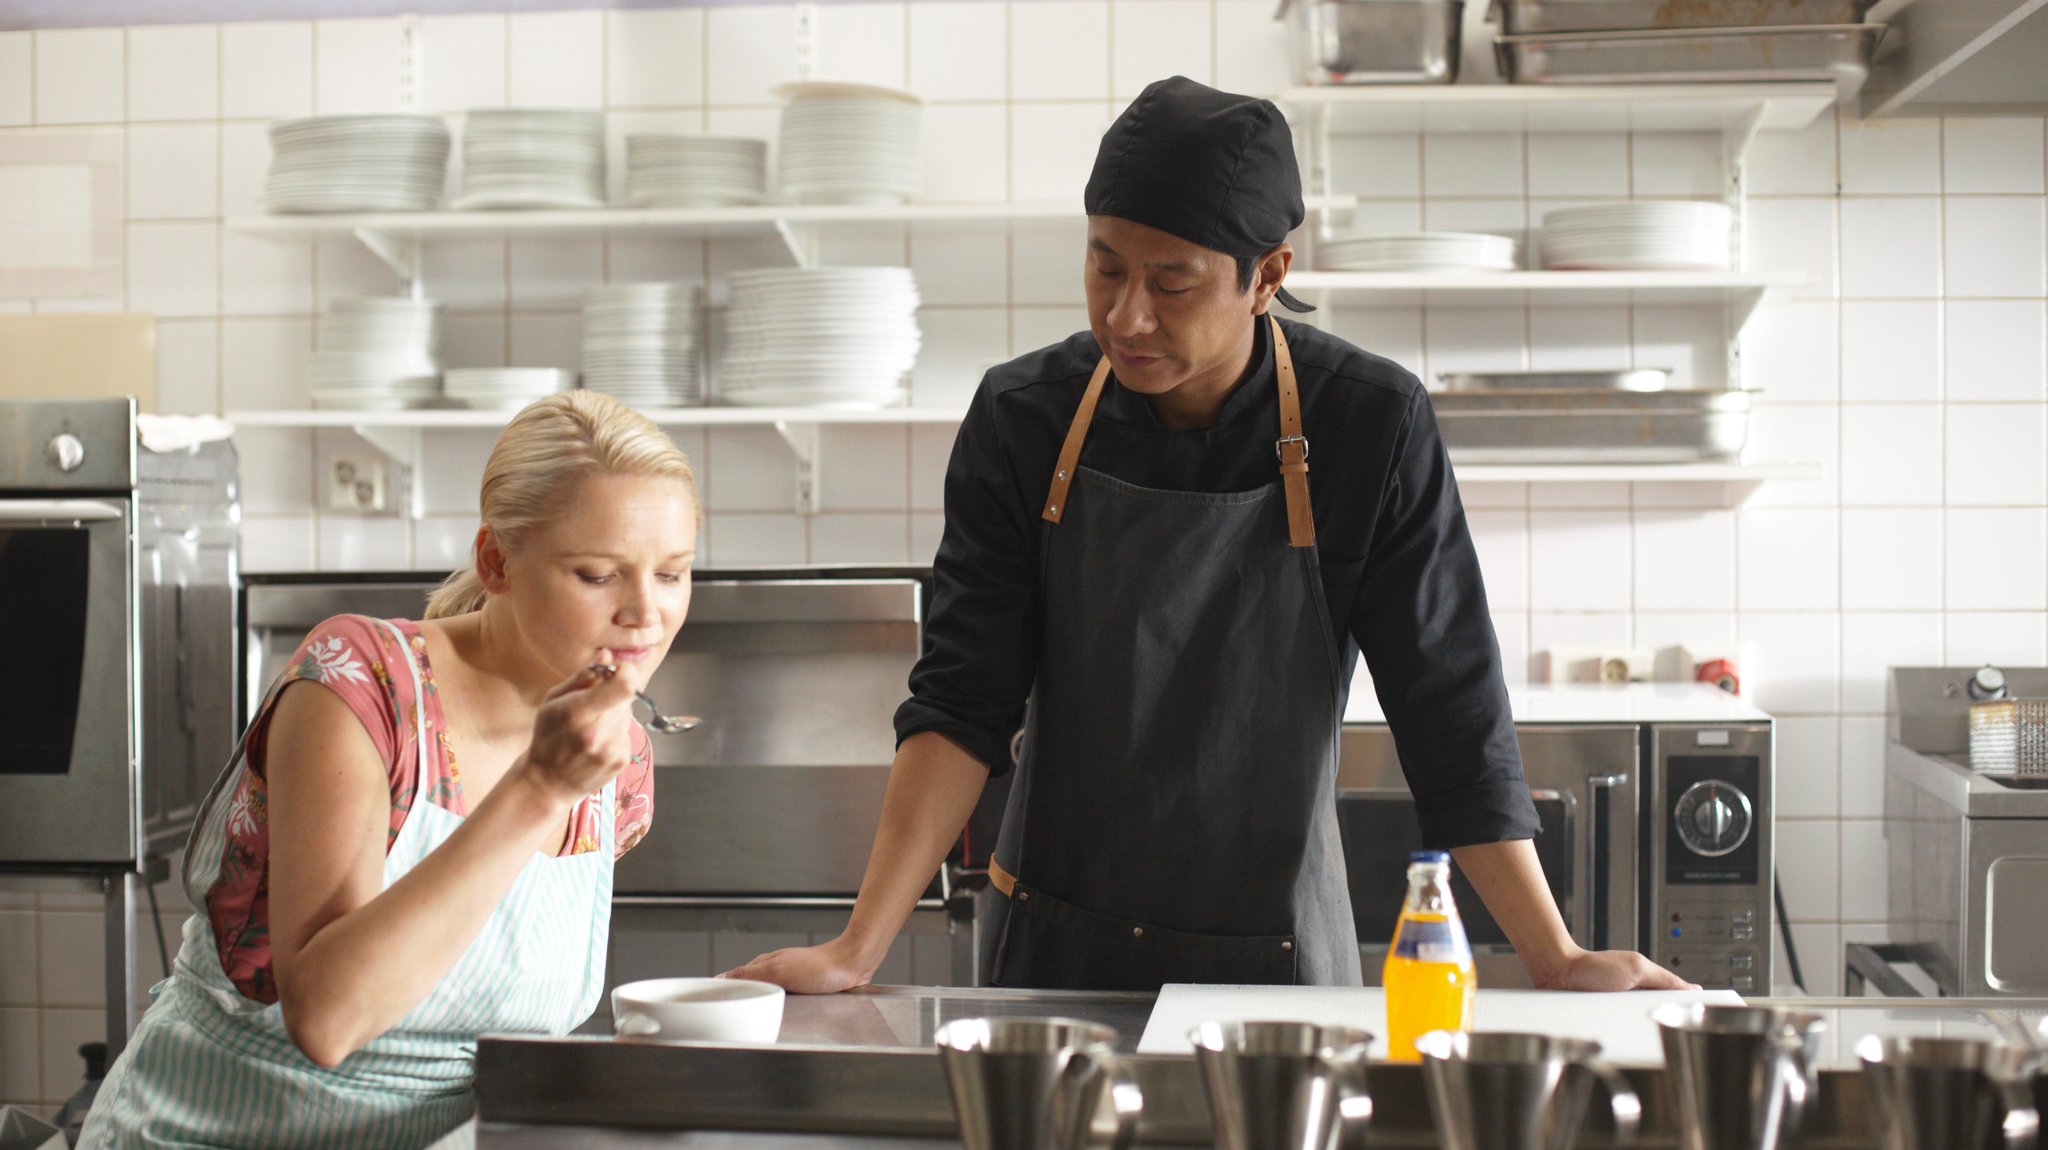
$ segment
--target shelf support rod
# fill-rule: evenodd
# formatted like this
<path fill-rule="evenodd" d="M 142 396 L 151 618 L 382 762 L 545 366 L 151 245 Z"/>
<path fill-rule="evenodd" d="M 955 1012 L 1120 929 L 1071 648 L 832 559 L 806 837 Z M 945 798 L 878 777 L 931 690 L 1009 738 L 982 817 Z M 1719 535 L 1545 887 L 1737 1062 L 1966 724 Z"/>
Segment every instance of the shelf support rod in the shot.
<path fill-rule="evenodd" d="M 1331 186 L 1333 179 L 1331 108 L 1329 104 L 1319 104 L 1313 109 L 1311 126 L 1312 184 L 1315 194 L 1326 197 L 1333 194 Z M 1315 235 L 1318 241 L 1330 240 L 1335 234 L 1334 210 L 1319 211 Z M 1347 223 L 1353 214 L 1347 212 Z"/>
<path fill-rule="evenodd" d="M 819 509 L 821 459 L 820 454 L 821 424 L 778 420 L 773 425 L 795 456 L 797 467 L 797 485 L 796 512 L 813 516 Z"/>
<path fill-rule="evenodd" d="M 420 245 L 416 240 L 398 238 L 369 228 L 354 228 L 351 234 L 381 262 L 404 282 L 406 294 L 414 299 L 422 298 L 423 286 L 420 274 Z"/>
<path fill-rule="evenodd" d="M 1760 129 L 1766 106 L 1760 101 L 1723 134 L 1724 194 L 1732 213 L 1730 267 L 1744 268 L 1747 217 L 1746 161 L 1748 153 Z M 1737 389 L 1744 387 L 1740 347 L 1743 328 L 1766 293 L 1761 290 L 1742 294 L 1741 298 L 1732 300 L 1724 310 L 1725 364 L 1724 373 L 1726 387 Z"/>
<path fill-rule="evenodd" d="M 775 223 L 776 229 L 799 269 L 810 270 L 817 266 L 817 247 L 818 231 L 816 227 L 800 225 L 784 218 L 776 218 Z"/>

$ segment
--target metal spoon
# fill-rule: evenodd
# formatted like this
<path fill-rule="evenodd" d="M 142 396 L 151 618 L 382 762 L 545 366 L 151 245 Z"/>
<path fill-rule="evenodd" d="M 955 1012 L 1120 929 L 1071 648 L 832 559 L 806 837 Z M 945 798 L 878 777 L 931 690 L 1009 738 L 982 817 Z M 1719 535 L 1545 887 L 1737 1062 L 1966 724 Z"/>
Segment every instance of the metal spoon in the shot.
<path fill-rule="evenodd" d="M 651 698 L 643 692 L 636 692 L 634 705 L 637 719 L 639 709 L 644 707 L 647 717 L 638 719 L 651 732 L 661 734 L 677 734 L 693 730 L 702 724 L 701 718 L 694 716 L 664 714 Z"/>
<path fill-rule="evenodd" d="M 662 734 L 678 734 L 692 730 L 702 725 L 702 720 L 695 716 L 664 714 L 660 707 L 646 693 L 636 691 L 633 705 L 636 719 L 651 732 Z M 617 674 L 617 664 L 592 663 L 588 668 L 608 678 Z M 642 707 L 646 713 L 644 718 L 638 713 Z"/>

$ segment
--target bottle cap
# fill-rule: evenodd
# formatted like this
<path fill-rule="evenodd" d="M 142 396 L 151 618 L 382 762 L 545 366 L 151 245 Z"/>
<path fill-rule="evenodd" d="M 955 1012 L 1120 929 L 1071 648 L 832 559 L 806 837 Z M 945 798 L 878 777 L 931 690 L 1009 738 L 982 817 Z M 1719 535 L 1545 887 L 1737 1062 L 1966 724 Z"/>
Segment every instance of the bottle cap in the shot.
<path fill-rule="evenodd" d="M 1410 853 L 1409 858 L 1410 863 L 1448 864 L 1450 860 L 1449 852 L 1441 850 L 1418 850 Z"/>

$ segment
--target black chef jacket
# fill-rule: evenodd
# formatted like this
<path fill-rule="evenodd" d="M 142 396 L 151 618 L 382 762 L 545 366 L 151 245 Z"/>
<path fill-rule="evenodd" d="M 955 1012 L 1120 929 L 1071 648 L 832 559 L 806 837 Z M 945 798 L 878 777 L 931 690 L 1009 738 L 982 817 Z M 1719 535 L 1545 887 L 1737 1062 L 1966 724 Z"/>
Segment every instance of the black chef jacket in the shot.
<path fill-rule="evenodd" d="M 1363 650 L 1415 801 L 1425 844 L 1437 848 L 1532 837 L 1539 824 L 1525 784 L 1481 574 L 1449 462 L 1426 391 L 1410 371 L 1317 329 L 1282 320 L 1298 378 L 1321 574 L 1346 685 Z M 983 380 L 959 429 L 945 480 L 945 529 L 934 563 L 934 593 L 921 657 L 910 676 L 911 695 L 894 716 L 898 741 L 927 730 L 947 734 L 996 774 L 1010 768 L 1009 738 L 1021 725 L 1040 650 L 1040 518 L 1060 448 L 1101 352 L 1091 333 L 1085 332 L 992 369 Z M 1215 493 L 1253 490 L 1277 481 L 1277 398 L 1270 336 L 1262 319 L 1255 324 L 1254 370 L 1227 398 L 1213 428 L 1173 431 L 1160 425 L 1145 397 L 1107 381 L 1079 463 L 1121 481 L 1151 488 Z M 1233 677 L 1255 668 L 1216 668 L 1216 691 L 1229 692 Z"/>

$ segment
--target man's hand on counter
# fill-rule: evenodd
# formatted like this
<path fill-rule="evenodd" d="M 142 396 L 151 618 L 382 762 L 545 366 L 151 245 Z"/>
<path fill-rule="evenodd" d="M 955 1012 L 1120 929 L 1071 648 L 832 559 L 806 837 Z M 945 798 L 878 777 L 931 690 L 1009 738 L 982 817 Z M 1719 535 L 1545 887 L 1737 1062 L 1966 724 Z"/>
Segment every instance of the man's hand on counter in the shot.
<path fill-rule="evenodd" d="M 1580 949 L 1568 957 L 1537 983 L 1539 989 L 1597 992 L 1637 990 L 1695 990 L 1700 988 L 1632 950 L 1592 951 Z"/>
<path fill-rule="evenodd" d="M 828 943 L 810 947 L 782 949 L 764 954 L 735 969 L 723 973 L 717 977 L 756 980 L 775 984 L 794 994 L 833 994 L 867 984 L 872 979 L 872 970 L 855 961 L 843 937 Z"/>
<path fill-rule="evenodd" d="M 1587 951 L 1572 940 L 1546 882 L 1536 852 L 1528 839 L 1454 847 L 1453 857 L 1514 948 L 1538 988 L 1580 991 L 1624 991 L 1634 989 L 1695 989 L 1699 988 L 1632 951 Z"/>

